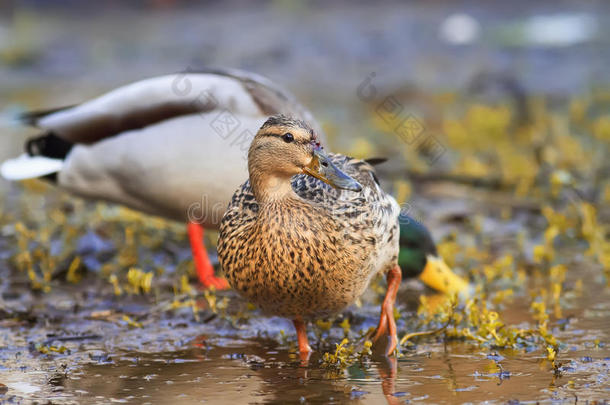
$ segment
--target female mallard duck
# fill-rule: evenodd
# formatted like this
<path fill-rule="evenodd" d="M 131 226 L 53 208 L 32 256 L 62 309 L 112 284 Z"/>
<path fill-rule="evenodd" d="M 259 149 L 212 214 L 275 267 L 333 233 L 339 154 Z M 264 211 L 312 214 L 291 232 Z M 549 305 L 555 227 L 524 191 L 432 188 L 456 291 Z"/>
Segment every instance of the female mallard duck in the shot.
<path fill-rule="evenodd" d="M 205 286 L 226 287 L 226 280 L 216 278 L 202 242 L 203 232 L 201 225 L 216 229 L 234 191 L 247 175 L 246 152 L 255 133 L 269 115 L 284 113 L 308 120 L 319 135 L 323 136 L 308 110 L 298 103 L 292 95 L 261 76 L 237 70 L 209 70 L 200 72 L 188 72 L 152 78 L 127 85 L 79 105 L 24 115 L 24 121 L 45 131 L 26 143 L 27 154 L 4 163 L 1 169 L 2 175 L 9 180 L 43 177 L 51 180 L 58 186 L 80 196 L 120 203 L 134 209 L 176 220 L 188 222 L 188 232 L 199 278 Z"/>
<path fill-rule="evenodd" d="M 393 353 L 397 343 L 393 306 L 402 275 L 397 263 L 399 244 L 399 206 L 393 198 L 381 190 L 372 166 L 365 162 L 338 155 L 327 155 L 323 151 L 313 129 L 306 122 L 280 115 L 269 118 L 258 131 L 249 149 L 248 160 L 249 179 L 236 192 L 221 222 L 218 252 L 220 261 L 231 286 L 247 299 L 269 313 L 293 319 L 297 333 L 300 353 L 304 355 L 311 350 L 307 340 L 306 321 L 338 313 L 353 302 L 364 292 L 373 276 L 381 272 L 387 274 L 388 287 L 374 341 L 387 332 L 391 340 L 387 353 Z"/>

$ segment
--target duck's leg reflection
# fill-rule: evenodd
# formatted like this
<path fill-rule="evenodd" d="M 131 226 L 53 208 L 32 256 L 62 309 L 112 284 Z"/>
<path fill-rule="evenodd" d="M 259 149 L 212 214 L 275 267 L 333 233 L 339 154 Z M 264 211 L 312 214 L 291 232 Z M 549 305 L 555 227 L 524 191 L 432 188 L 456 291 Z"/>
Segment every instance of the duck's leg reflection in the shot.
<path fill-rule="evenodd" d="M 399 404 L 400 402 L 397 397 L 394 396 L 395 390 L 395 382 L 397 371 L 397 359 L 394 357 L 386 357 L 384 361 L 378 365 L 378 370 L 381 380 L 382 387 L 382 391 L 385 397 L 388 404 L 392 405 Z"/>

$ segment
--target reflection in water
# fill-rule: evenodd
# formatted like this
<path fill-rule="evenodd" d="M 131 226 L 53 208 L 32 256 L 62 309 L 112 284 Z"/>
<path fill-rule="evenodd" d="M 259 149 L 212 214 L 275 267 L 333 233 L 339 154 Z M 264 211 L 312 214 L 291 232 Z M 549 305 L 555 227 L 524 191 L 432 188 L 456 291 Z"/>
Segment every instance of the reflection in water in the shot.
<path fill-rule="evenodd" d="M 268 403 L 340 403 L 351 400 L 362 400 L 366 402 L 396 404 L 408 399 L 412 401 L 422 400 L 439 403 L 495 400 L 501 402 L 512 400 L 534 400 L 544 393 L 552 398 L 562 399 L 569 396 L 570 380 L 587 377 L 586 371 L 591 369 L 581 359 L 584 352 L 574 351 L 568 377 L 556 377 L 541 353 L 526 358 L 521 354 L 482 352 L 462 343 L 419 345 L 416 351 L 408 352 L 400 359 L 375 356 L 370 364 L 355 364 L 344 372 L 334 373 L 320 367 L 320 353 L 314 352 L 307 365 L 302 364 L 295 353 L 278 346 L 276 342 L 268 340 L 225 340 L 222 347 L 212 345 L 207 349 L 198 344 L 185 351 L 155 354 L 127 353 L 115 356 L 112 364 L 90 364 L 72 375 L 59 375 L 48 383 L 64 386 L 64 391 L 102 403 L 113 401 L 186 404 L 191 403 L 263 402 Z M 605 350 L 599 355 L 608 356 L 609 352 Z"/>
<path fill-rule="evenodd" d="M 397 362 L 396 358 L 392 357 L 393 358 L 386 358 L 386 361 L 379 364 L 378 367 L 379 374 L 382 380 L 381 384 L 383 393 L 386 398 L 387 402 L 391 405 L 400 403 L 399 402 L 395 395 L 395 383 L 397 371 Z"/>

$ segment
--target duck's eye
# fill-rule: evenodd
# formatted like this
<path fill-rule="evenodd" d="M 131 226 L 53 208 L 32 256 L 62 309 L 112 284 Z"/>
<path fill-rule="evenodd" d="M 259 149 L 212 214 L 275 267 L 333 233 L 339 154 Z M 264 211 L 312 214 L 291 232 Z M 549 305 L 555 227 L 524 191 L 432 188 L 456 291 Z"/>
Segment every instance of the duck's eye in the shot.
<path fill-rule="evenodd" d="M 284 133 L 286 134 L 282 135 L 282 139 L 287 143 L 290 143 L 294 141 L 294 136 L 290 133 Z"/>

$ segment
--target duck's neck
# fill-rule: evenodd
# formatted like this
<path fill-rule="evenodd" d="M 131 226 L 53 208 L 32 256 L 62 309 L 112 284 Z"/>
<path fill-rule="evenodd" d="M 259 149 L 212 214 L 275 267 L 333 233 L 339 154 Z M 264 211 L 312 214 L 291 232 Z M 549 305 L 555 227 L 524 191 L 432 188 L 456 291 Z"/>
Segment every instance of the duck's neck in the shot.
<path fill-rule="evenodd" d="M 284 199 L 288 199 L 296 197 L 291 185 L 291 176 L 279 176 L 253 170 L 255 171 L 250 170 L 250 181 L 253 192 L 258 204 L 276 202 Z"/>

